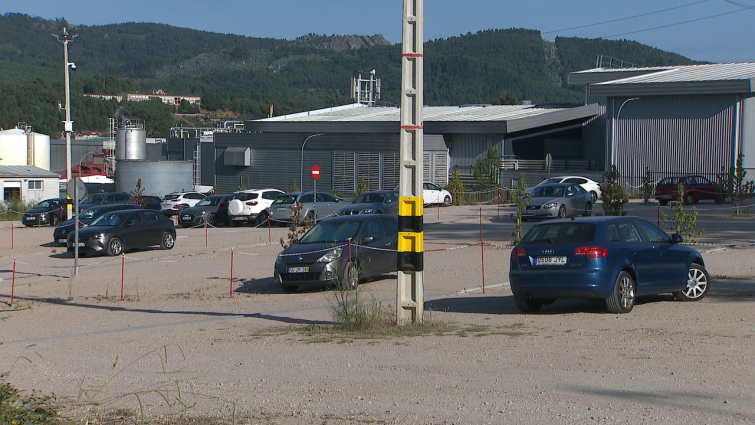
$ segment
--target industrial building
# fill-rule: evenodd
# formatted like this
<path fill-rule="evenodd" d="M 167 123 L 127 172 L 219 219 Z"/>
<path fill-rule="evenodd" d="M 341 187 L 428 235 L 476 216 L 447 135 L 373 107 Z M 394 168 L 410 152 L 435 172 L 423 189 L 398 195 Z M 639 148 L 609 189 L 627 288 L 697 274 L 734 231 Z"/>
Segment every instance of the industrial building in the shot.
<path fill-rule="evenodd" d="M 8 200 L 13 198 L 21 200 L 28 203 L 35 203 L 45 199 L 56 198 L 59 196 L 59 176 L 56 174 L 38 167 L 27 165 L 0 165 L 0 201 Z"/>
<path fill-rule="evenodd" d="M 569 74 L 569 83 L 587 86 L 586 103 L 599 105 L 600 115 L 585 126 L 585 144 L 588 148 L 588 158 L 607 171 L 612 164 L 616 165 L 625 184 L 632 187 L 640 186 L 647 166 L 656 181 L 668 175 L 687 174 L 699 174 L 715 181 L 717 173 L 734 165 L 738 154 L 744 154 L 744 166 L 752 175 L 755 169 L 755 62 L 704 65 L 609 69 L 605 68 L 590 69 Z"/>
<path fill-rule="evenodd" d="M 369 189 L 392 189 L 398 185 L 400 111 L 398 107 L 369 107 L 359 104 L 348 105 L 246 122 L 244 133 L 214 133 L 216 183 L 220 192 L 228 192 L 241 187 L 273 187 L 290 190 L 295 179 L 299 188 L 312 189 L 314 185 L 308 173 L 313 164 L 323 170 L 317 188 L 350 195 L 363 177 Z M 551 152 L 554 159 L 554 166 L 564 172 L 576 172 L 601 175 L 603 171 L 585 159 L 588 153 L 583 142 L 583 124 L 598 114 L 598 105 L 574 107 L 563 105 L 471 105 L 465 106 L 424 107 L 424 180 L 441 185 L 447 184 L 450 172 L 456 168 L 465 178 L 470 178 L 475 160 L 486 153 L 488 144 L 493 144 L 502 158 L 502 182 L 508 186 L 526 169 L 533 181 L 545 175 L 545 154 Z"/>

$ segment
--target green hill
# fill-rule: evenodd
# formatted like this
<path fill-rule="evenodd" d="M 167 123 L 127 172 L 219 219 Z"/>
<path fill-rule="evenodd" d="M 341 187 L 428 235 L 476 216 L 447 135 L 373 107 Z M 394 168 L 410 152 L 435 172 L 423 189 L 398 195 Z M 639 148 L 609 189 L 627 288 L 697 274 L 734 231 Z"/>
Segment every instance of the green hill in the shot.
<path fill-rule="evenodd" d="M 170 93 L 202 96 L 204 110 L 225 110 L 227 114 L 241 118 L 260 118 L 268 114 L 270 104 L 274 104 L 276 115 L 347 103 L 350 79 L 375 68 L 382 81 L 383 102 L 398 105 L 400 91 L 401 45 L 391 45 L 381 36 L 322 36 L 310 34 L 295 40 L 282 40 L 213 33 L 157 24 L 124 23 L 116 25 L 74 27 L 70 32 L 79 36 L 69 46 L 69 60 L 77 64 L 77 70 L 71 74 L 73 119 L 77 129 L 104 130 L 118 104 L 82 97 L 81 93 L 116 93 L 124 90 L 149 92 L 158 88 Z M 634 42 L 569 38 L 559 38 L 554 42 L 544 41 L 538 31 L 523 29 L 486 31 L 427 42 L 425 46 L 425 103 L 432 105 L 489 103 L 495 99 L 526 99 L 538 103 L 580 103 L 584 98 L 584 88 L 566 85 L 566 73 L 594 67 L 597 55 L 613 56 L 638 65 L 692 64 L 689 59 Z M 63 99 L 62 64 L 62 46 L 51 34 L 60 33 L 64 20 L 51 21 L 20 14 L 8 13 L 0 17 L 0 127 L 14 126 L 18 121 L 28 122 L 38 131 L 57 135 L 62 128 L 57 102 Z M 150 123 L 152 133 L 163 136 L 173 122 L 165 116 L 177 111 L 171 107 L 122 105 Z M 200 117 L 186 124 L 203 124 Z"/>

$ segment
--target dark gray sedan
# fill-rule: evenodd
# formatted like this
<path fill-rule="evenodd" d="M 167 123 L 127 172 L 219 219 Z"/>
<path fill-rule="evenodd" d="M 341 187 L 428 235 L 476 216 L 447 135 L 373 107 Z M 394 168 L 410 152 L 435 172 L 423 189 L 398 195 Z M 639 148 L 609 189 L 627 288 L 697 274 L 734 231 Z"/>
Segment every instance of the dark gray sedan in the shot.
<path fill-rule="evenodd" d="M 562 183 L 558 184 L 542 184 L 536 187 L 522 217 L 523 221 L 530 219 L 546 218 L 563 218 L 569 216 L 590 216 L 592 213 L 592 207 L 591 194 L 583 189 L 579 184 L 573 184 Z"/>
<path fill-rule="evenodd" d="M 83 210 L 78 216 L 81 230 L 86 227 L 95 220 L 106 213 L 114 211 L 132 209 L 140 209 L 140 206 L 133 204 L 116 204 L 112 205 L 105 205 L 93 207 Z M 68 236 L 71 233 L 75 231 L 75 218 L 65 221 L 56 227 L 53 233 L 53 237 L 56 242 L 62 245 L 66 245 Z"/>
<path fill-rule="evenodd" d="M 324 220 L 313 227 L 299 240 L 278 255 L 275 262 L 274 276 L 285 292 L 295 292 L 301 285 L 320 284 L 344 286 L 353 288 L 363 279 L 397 270 L 397 262 L 398 220 L 396 216 L 361 214 L 354 216 L 340 216 Z"/>
<path fill-rule="evenodd" d="M 180 211 L 178 219 L 181 226 L 188 227 L 203 226 L 205 222 L 210 226 L 216 226 L 218 223 L 229 224 L 228 209 L 229 203 L 231 199 L 231 195 L 212 195 L 201 200 L 193 207 L 185 208 Z"/>
<path fill-rule="evenodd" d="M 392 190 L 380 190 L 378 191 L 371 191 L 363 193 L 353 200 L 352 203 L 345 206 L 339 211 L 338 215 L 369 214 L 379 214 L 398 215 L 398 191 Z"/>
<path fill-rule="evenodd" d="M 158 211 L 138 209 L 109 212 L 101 216 L 84 229 L 80 229 L 78 243 L 79 255 L 83 256 L 89 253 L 105 253 L 112 256 L 117 256 L 128 250 L 158 245 L 163 249 L 171 249 L 175 246 L 176 233 L 173 221 Z M 67 239 L 68 251 L 75 251 L 75 233 L 70 233 Z"/>

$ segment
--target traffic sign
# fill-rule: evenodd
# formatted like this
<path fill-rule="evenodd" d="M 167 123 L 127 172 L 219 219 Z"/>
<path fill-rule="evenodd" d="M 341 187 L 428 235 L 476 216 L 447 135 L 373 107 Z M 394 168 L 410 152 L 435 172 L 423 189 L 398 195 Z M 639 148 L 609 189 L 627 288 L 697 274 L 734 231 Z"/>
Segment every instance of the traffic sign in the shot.
<path fill-rule="evenodd" d="M 311 175 L 314 180 L 318 180 L 320 177 L 320 169 L 318 165 L 313 165 L 311 169 Z"/>
<path fill-rule="evenodd" d="M 72 178 L 67 184 L 66 188 L 66 192 L 69 197 L 75 201 L 81 199 L 87 195 L 87 190 L 85 185 L 82 179 L 78 178 Z"/>

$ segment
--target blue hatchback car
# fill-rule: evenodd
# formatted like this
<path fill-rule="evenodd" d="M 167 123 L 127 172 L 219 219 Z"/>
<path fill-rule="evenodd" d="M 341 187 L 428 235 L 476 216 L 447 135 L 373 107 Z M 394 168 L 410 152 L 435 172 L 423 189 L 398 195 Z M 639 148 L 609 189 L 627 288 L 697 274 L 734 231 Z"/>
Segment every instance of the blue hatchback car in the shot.
<path fill-rule="evenodd" d="M 636 296 L 664 293 L 670 293 L 681 301 L 698 301 L 708 293 L 710 279 L 701 255 L 697 250 L 681 244 L 683 238 L 675 234 L 671 237 L 652 223 L 638 217 L 609 217 L 605 216 L 547 221 L 533 226 L 511 252 L 510 269 L 510 283 L 517 307 L 524 312 L 534 312 L 560 298 L 604 299 L 610 313 L 629 313 L 633 308 Z"/>

